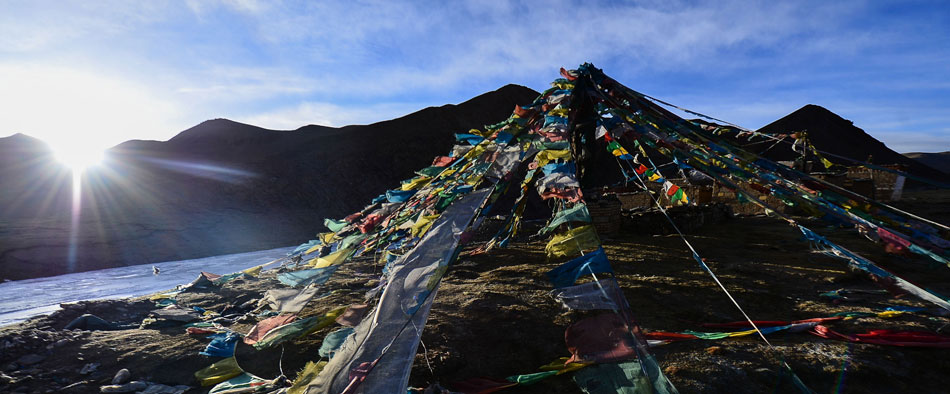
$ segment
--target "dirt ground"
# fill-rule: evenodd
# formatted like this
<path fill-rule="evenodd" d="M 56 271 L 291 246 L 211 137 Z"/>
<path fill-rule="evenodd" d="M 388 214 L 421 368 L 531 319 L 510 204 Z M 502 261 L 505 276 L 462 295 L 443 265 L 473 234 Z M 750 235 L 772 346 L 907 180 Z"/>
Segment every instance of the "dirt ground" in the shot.
<path fill-rule="evenodd" d="M 548 294 L 552 287 L 544 274 L 564 261 L 546 261 L 543 242 L 525 239 L 485 255 L 462 256 L 442 280 L 412 371 L 410 386 L 424 387 L 435 381 L 451 389 L 453 382 L 475 377 L 501 378 L 538 371 L 539 366 L 568 355 L 563 333 L 570 324 L 591 313 L 565 310 Z M 679 392 L 791 392 L 795 390 L 778 366 L 783 359 L 808 387 L 818 392 L 944 392 L 950 361 L 946 350 L 853 344 L 820 338 L 806 333 L 778 333 L 768 336 L 772 349 L 757 337 L 677 342 L 652 348 L 657 360 Z M 62 330 L 69 321 L 86 312 L 114 322 L 139 323 L 155 306 L 151 300 L 139 299 L 73 303 L 53 314 L 0 329 L 0 392 L 96 392 L 121 368 L 128 368 L 135 380 L 196 387 L 188 393 L 204 393 L 209 389 L 198 387 L 192 373 L 218 360 L 198 354 L 209 341 L 201 336 L 187 336 L 181 327 L 108 331 Z M 751 318 L 758 320 L 794 320 L 829 316 L 837 312 L 876 312 L 890 306 L 934 307 L 910 295 L 863 294 L 835 303 L 818 295 L 836 289 L 879 290 L 864 273 L 850 271 L 844 261 L 813 252 L 797 230 L 778 219 L 761 217 L 738 217 L 696 229 L 686 236 Z M 677 235 L 623 233 L 601 237 L 615 274 L 641 327 L 646 331 L 710 331 L 700 325 L 744 320 L 738 310 L 698 264 Z M 831 229 L 819 222 L 803 221 L 806 226 L 908 279 L 940 294 L 950 294 L 950 269 L 916 257 L 891 255 L 849 230 Z M 315 360 L 324 335 L 339 327 L 332 326 L 279 348 L 259 352 L 240 343 L 236 354 L 242 369 L 268 379 L 283 373 L 292 380 L 307 360 Z M 331 294 L 310 303 L 301 316 L 319 315 L 340 306 L 363 302 L 364 293 L 378 284 L 379 268 L 367 257 L 345 264 L 322 289 Z M 239 279 L 214 290 L 182 293 L 179 304 L 217 311 L 256 299 L 267 289 L 281 286 L 270 271 L 258 279 Z M 907 313 L 894 318 L 856 318 L 828 324 L 833 330 L 851 334 L 877 329 L 910 330 L 950 333 L 950 318 L 926 313 Z M 950 192 L 911 192 L 899 206 L 942 223 L 950 223 Z M 580 393 L 569 372 L 532 385 L 506 389 L 512 393 Z M 235 331 L 247 332 L 256 321 L 232 324 Z M 90 363 L 99 364 L 92 373 L 79 374 Z"/>

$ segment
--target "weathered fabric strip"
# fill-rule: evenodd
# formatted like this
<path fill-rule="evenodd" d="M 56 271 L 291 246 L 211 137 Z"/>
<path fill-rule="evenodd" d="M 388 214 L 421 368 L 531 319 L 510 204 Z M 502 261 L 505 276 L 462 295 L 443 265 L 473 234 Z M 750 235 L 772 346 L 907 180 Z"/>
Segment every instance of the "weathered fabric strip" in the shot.
<path fill-rule="evenodd" d="M 576 204 L 572 207 L 567 209 L 563 209 L 557 213 L 550 223 L 539 231 L 539 234 L 545 234 L 555 229 L 562 224 L 570 222 L 578 222 L 591 223 L 591 218 L 586 205 L 582 203 L 579 204 Z"/>
<path fill-rule="evenodd" d="M 615 294 L 619 289 L 616 280 L 612 278 L 597 281 L 574 286 L 559 288 L 552 291 L 551 295 L 565 307 L 570 309 L 581 310 L 620 310 L 620 303 L 610 297 L 611 294 Z"/>
<path fill-rule="evenodd" d="M 545 250 L 549 258 L 562 257 L 579 254 L 586 250 L 592 250 L 598 248 L 601 244 L 600 240 L 593 225 L 587 225 L 579 227 L 554 236 L 546 246 Z"/>
<path fill-rule="evenodd" d="M 325 283 L 340 266 L 335 265 L 324 268 L 300 270 L 278 274 L 277 278 L 280 282 L 292 287 L 304 286 L 312 283 L 321 284 Z"/>
<path fill-rule="evenodd" d="M 583 392 L 589 394 L 640 394 L 645 393 L 668 394 L 672 391 L 665 390 L 664 386 L 654 387 L 643 373 L 639 362 L 635 361 L 631 362 L 599 364 L 585 368 L 575 373 L 573 379 Z"/>
<path fill-rule="evenodd" d="M 318 290 L 316 287 L 308 287 L 301 290 L 289 289 L 273 289 L 266 291 L 263 297 L 258 301 L 258 305 L 262 306 L 266 305 L 281 313 L 290 314 L 295 314 L 300 312 L 305 306 L 316 294 Z"/>
<path fill-rule="evenodd" d="M 349 387 L 348 393 L 404 393 L 412 363 L 417 349 L 421 332 L 427 318 L 441 276 L 455 254 L 460 237 L 493 188 L 486 188 L 463 197 L 448 207 L 426 235 L 414 248 L 395 263 L 392 274 L 373 315 L 363 320 L 355 329 L 355 333 L 347 337 L 342 347 L 321 373 L 308 386 L 307 393 L 343 392 Z"/>

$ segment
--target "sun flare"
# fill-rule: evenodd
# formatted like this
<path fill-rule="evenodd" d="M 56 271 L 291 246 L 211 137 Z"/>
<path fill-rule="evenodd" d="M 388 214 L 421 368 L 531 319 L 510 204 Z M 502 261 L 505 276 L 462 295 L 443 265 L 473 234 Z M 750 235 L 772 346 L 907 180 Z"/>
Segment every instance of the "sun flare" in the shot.
<path fill-rule="evenodd" d="M 56 159 L 61 163 L 65 165 L 75 172 L 81 172 L 90 167 L 100 164 L 103 159 L 103 150 L 93 148 L 71 147 L 55 147 L 54 152 Z"/>

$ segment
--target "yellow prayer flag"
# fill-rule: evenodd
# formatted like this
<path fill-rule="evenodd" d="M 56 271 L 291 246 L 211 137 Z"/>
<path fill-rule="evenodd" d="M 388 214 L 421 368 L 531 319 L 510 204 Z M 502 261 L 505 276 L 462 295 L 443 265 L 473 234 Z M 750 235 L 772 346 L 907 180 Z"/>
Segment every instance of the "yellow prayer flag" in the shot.
<path fill-rule="evenodd" d="M 316 324 L 301 335 L 302 336 L 308 335 L 321 329 L 327 327 L 335 322 L 338 317 L 349 307 L 347 306 L 343 306 L 334 309 L 328 312 L 322 317 L 318 321 Z"/>
<path fill-rule="evenodd" d="M 308 361 L 305 365 L 302 371 L 298 373 L 297 377 L 294 381 L 292 386 L 287 390 L 288 394 L 302 394 L 306 391 L 307 386 L 322 370 L 328 363 L 328 361 L 320 361 L 315 363 L 312 361 Z"/>
<path fill-rule="evenodd" d="M 592 362 L 574 362 L 567 364 L 565 364 L 569 358 L 567 357 L 561 357 L 547 364 L 540 367 L 539 370 L 543 371 L 547 371 L 556 370 L 558 375 L 578 370 L 593 364 Z"/>
<path fill-rule="evenodd" d="M 331 266 L 340 264 L 346 260 L 354 249 L 349 248 L 345 248 L 337 251 L 326 256 L 316 258 L 312 260 L 306 264 L 314 268 L 323 268 Z"/>
<path fill-rule="evenodd" d="M 326 233 L 322 233 L 318 235 L 318 238 L 324 243 L 322 244 L 328 245 L 332 243 L 332 240 L 335 235 L 336 234 L 332 232 L 328 232 Z"/>
<path fill-rule="evenodd" d="M 591 250 L 600 247 L 601 243 L 593 225 L 586 225 L 568 231 L 562 234 L 555 235 L 547 245 L 545 250 L 549 258 L 562 257 L 578 254 L 585 250 Z"/>
<path fill-rule="evenodd" d="M 241 271 L 245 274 L 253 277 L 258 277 L 263 269 L 263 265 L 258 266 L 254 267 Z"/>
<path fill-rule="evenodd" d="M 237 376 L 243 373 L 236 360 L 234 357 L 231 357 L 212 364 L 204 369 L 195 372 L 194 377 L 200 382 L 201 386 L 210 386 L 227 380 Z"/>
<path fill-rule="evenodd" d="M 431 215 L 427 216 L 421 216 L 412 226 L 410 232 L 413 237 L 420 237 L 424 234 L 430 229 L 433 222 L 440 215 Z"/>
<path fill-rule="evenodd" d="M 320 249 L 323 245 L 322 243 L 315 245 L 308 249 L 302 254 L 306 255 L 312 253 Z"/>
<path fill-rule="evenodd" d="M 567 160 L 571 158 L 570 150 L 565 149 L 563 150 L 544 150 L 540 152 L 536 155 L 535 160 L 540 168 L 552 161 L 560 159 L 563 160 Z"/>
<path fill-rule="evenodd" d="M 433 178 L 429 177 L 416 177 L 407 182 L 402 184 L 400 188 L 401 190 L 405 191 L 417 189 L 428 182 Z"/>

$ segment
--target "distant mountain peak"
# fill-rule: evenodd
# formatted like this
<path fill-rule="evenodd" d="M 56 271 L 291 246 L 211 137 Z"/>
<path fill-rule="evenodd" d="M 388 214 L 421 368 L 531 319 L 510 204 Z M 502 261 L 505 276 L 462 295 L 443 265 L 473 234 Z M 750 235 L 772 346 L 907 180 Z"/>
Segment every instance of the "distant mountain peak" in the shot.
<path fill-rule="evenodd" d="M 49 151 L 50 149 L 49 145 L 44 141 L 26 134 L 21 133 L 17 133 L 7 137 L 0 138 L 0 150 L 5 152 L 18 151 Z"/>
<path fill-rule="evenodd" d="M 32 143 L 43 144 L 45 143 L 41 140 L 23 133 L 18 133 L 13 134 L 7 137 L 0 138 L 0 141 L 6 142 L 11 143 L 9 142 L 24 143 Z"/>
<path fill-rule="evenodd" d="M 850 159 L 860 161 L 870 160 L 875 164 L 899 164 L 907 166 L 910 172 L 926 177 L 934 178 L 939 172 L 916 161 L 910 159 L 892 150 L 883 143 L 867 133 L 852 122 L 819 105 L 809 104 L 757 130 L 767 134 L 788 134 L 800 131 L 806 131 L 810 142 L 819 150 Z M 774 160 L 793 160 L 801 155 L 792 151 L 790 145 L 768 150 L 767 156 Z M 858 163 L 834 157 L 827 157 L 833 162 L 845 165 L 854 165 Z"/>

